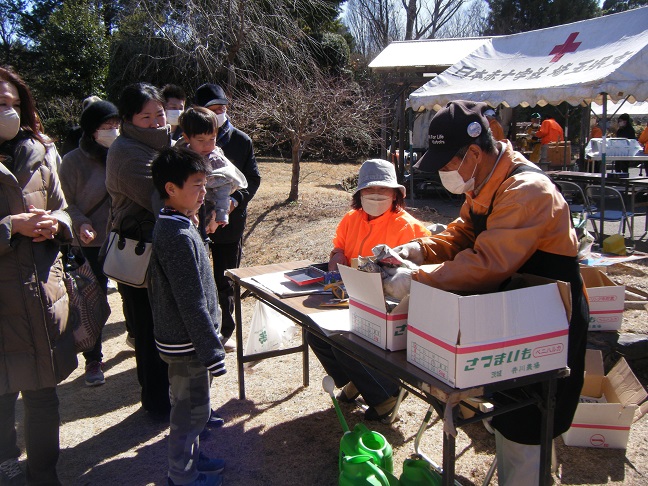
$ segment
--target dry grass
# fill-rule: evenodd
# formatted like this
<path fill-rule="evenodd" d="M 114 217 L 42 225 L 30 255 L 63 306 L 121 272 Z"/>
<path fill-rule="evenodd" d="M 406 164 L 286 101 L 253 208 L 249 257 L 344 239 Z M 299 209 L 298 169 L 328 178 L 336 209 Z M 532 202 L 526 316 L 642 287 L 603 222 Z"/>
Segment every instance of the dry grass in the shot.
<path fill-rule="evenodd" d="M 228 374 L 214 381 L 212 388 L 212 403 L 227 420 L 225 427 L 215 431 L 203 447 L 205 453 L 227 459 L 225 483 L 229 486 L 337 485 L 337 452 L 342 431 L 328 397 L 320 387 L 323 370 L 311 353 L 310 387 L 302 387 L 301 362 L 296 355 L 264 361 L 246 372 L 246 401 L 239 400 L 234 353 L 227 356 Z M 129 485 L 166 484 L 166 425 L 151 422 L 139 407 L 139 389 L 135 372 L 134 356 L 126 346 L 119 294 L 109 296 L 113 314 L 104 334 L 106 385 L 92 389 L 84 386 L 82 366 L 60 386 L 62 429 L 59 468 L 61 479 L 65 485 Z M 283 204 L 289 192 L 290 164 L 277 161 L 265 161 L 260 164 L 263 178 L 261 189 L 251 204 L 245 243 L 244 265 L 264 264 L 305 258 L 324 262 L 328 255 L 335 226 L 349 205 L 349 194 L 337 188 L 344 178 L 356 173 L 359 166 L 350 164 L 332 165 L 305 163 L 302 169 L 301 196 L 299 203 Z M 633 427 L 628 451 L 567 448 L 559 438 L 557 444 L 560 477 L 556 477 L 556 484 L 642 485 L 648 483 L 648 427 L 644 418 Z M 462 485 L 480 484 L 494 456 L 494 440 L 479 423 L 460 430 L 457 440 L 457 476 Z M 401 472 L 403 460 L 413 453 L 414 437 L 427 408 L 422 401 L 410 397 L 401 406 L 401 419 L 392 426 L 373 424 L 369 426 L 385 435 L 394 449 L 395 472 Z M 442 423 L 436 416 L 421 442 L 422 450 L 437 462 L 441 461 Z M 344 406 L 343 410 L 351 428 L 362 419 L 362 409 Z M 427 223 L 447 221 L 428 209 L 412 212 Z M 253 304 L 244 305 L 244 337 L 248 329 Z"/>

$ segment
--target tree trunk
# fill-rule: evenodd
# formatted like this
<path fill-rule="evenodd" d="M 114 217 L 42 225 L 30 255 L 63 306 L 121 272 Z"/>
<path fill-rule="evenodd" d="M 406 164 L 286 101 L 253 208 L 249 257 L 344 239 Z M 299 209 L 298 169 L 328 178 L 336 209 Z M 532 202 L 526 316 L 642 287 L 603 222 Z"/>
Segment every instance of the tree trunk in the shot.
<path fill-rule="evenodd" d="M 299 179 L 300 173 L 301 145 L 299 142 L 293 142 L 292 147 L 292 165 L 291 188 L 290 193 L 288 197 L 289 202 L 297 201 L 299 196 Z"/>

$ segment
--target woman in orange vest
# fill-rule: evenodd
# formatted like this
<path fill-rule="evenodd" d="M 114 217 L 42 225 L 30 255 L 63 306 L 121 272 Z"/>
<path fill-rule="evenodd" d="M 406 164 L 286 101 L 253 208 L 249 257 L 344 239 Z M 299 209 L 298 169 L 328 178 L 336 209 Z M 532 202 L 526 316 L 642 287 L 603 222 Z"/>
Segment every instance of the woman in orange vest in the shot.
<path fill-rule="evenodd" d="M 360 256 L 373 256 L 372 248 L 379 244 L 385 244 L 393 248 L 417 238 L 431 233 L 423 224 L 404 210 L 405 187 L 397 183 L 394 165 L 385 160 L 373 159 L 364 162 L 360 169 L 357 187 L 352 199 L 352 210 L 346 213 L 339 224 L 333 242 L 334 248 L 330 255 L 329 270 L 336 270 L 338 264 L 349 265 L 351 260 Z M 400 383 L 388 378 L 338 350 L 312 333 L 308 333 L 307 341 L 322 364 L 328 375 L 332 377 L 337 387 L 342 389 L 337 396 L 338 400 L 347 403 L 354 403 L 360 393 L 369 407 L 365 412 L 365 420 L 381 420 L 389 416 L 394 412 L 400 390 Z"/>

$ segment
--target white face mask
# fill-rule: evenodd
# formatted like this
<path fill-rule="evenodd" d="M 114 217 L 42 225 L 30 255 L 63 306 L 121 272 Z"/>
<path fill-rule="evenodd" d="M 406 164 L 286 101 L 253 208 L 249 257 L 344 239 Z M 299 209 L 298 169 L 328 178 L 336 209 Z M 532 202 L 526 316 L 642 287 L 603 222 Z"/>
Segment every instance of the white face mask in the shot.
<path fill-rule="evenodd" d="M 226 113 L 222 113 L 220 114 L 216 114 L 216 118 L 218 123 L 218 128 L 220 128 L 225 122 L 227 120 Z"/>
<path fill-rule="evenodd" d="M 98 144 L 108 149 L 114 141 L 119 135 L 119 131 L 116 127 L 112 129 L 97 130 L 96 137 L 95 139 Z"/>
<path fill-rule="evenodd" d="M 367 195 L 361 195 L 361 202 L 363 210 L 370 216 L 377 217 L 391 209 L 393 201 L 393 197 L 379 194 L 371 194 Z"/>
<path fill-rule="evenodd" d="M 173 126 L 175 126 L 179 124 L 179 118 L 182 112 L 181 110 L 166 110 L 166 113 L 167 123 Z"/>
<path fill-rule="evenodd" d="M 454 194 L 460 194 L 468 192 L 474 189 L 475 182 L 474 175 L 477 167 L 476 165 L 471 177 L 468 181 L 464 181 L 462 177 L 459 173 L 459 170 L 463 163 L 468 152 L 464 156 L 460 165 L 456 170 L 450 171 L 439 171 L 439 175 L 443 186 L 450 192 Z"/>
<path fill-rule="evenodd" d="M 11 108 L 11 109 L 0 112 L 0 142 L 8 141 L 13 139 L 18 133 L 20 129 L 20 117 L 15 109 Z"/>

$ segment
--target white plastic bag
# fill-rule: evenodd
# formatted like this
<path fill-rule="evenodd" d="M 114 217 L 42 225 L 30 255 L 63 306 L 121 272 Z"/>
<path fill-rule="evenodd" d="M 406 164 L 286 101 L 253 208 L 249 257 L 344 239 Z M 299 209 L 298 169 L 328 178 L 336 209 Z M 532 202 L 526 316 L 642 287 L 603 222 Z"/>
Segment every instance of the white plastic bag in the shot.
<path fill-rule="evenodd" d="M 284 348 L 295 335 L 298 329 L 294 322 L 262 302 L 257 301 L 252 318 L 250 331 L 245 349 L 245 354 L 247 355 L 259 353 Z"/>

